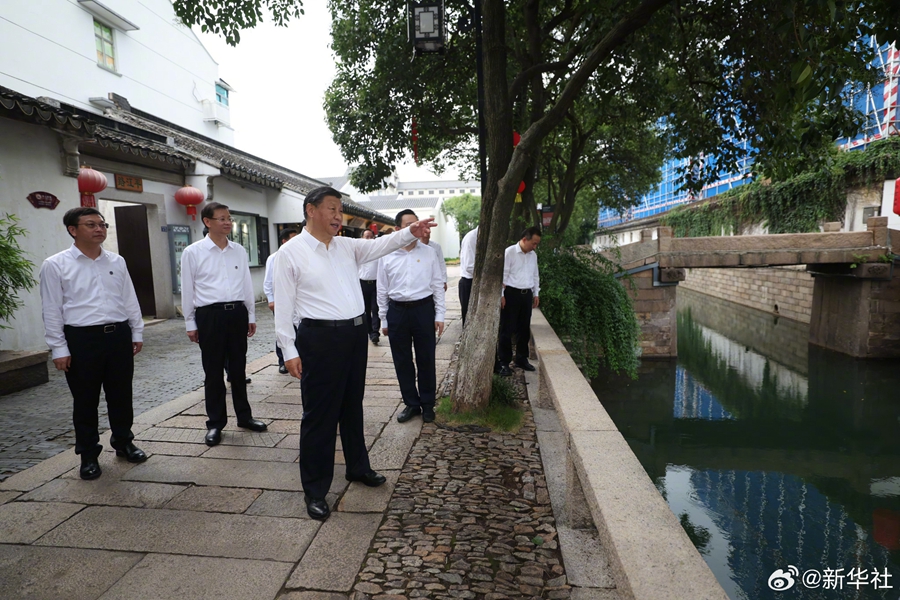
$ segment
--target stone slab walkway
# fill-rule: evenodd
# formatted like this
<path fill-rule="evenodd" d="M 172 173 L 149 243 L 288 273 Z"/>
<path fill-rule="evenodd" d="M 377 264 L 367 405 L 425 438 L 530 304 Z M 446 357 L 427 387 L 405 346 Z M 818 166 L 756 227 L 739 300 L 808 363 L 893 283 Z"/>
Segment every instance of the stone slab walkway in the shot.
<path fill-rule="evenodd" d="M 373 467 L 387 476 L 388 483 L 377 489 L 346 483 L 340 446 L 336 454 L 335 479 L 327 499 L 335 511 L 325 524 L 308 518 L 300 486 L 297 453 L 301 412 L 299 383 L 277 372 L 274 353 L 250 363 L 254 414 L 268 423 L 269 431 L 260 434 L 237 429 L 232 418 L 218 447 L 206 448 L 201 389 L 141 413 L 134 424 L 138 445 L 150 454 L 149 461 L 135 466 L 117 458 L 109 448 L 101 455 L 102 478 L 88 482 L 78 478 L 78 458 L 70 448 L 0 483 L 0 598 L 89 600 L 173 598 L 255 600 L 308 600 L 432 598 L 616 598 L 608 580 L 593 588 L 573 588 L 568 580 L 551 500 L 554 477 L 545 477 L 532 410 L 527 409 L 524 427 L 516 434 L 469 434 L 412 421 L 397 424 L 396 415 L 402 405 L 387 344 L 370 348 L 365 406 L 365 430 Z M 448 291 L 448 328 L 437 347 L 439 382 L 450 368 L 461 325 L 455 287 Z"/>

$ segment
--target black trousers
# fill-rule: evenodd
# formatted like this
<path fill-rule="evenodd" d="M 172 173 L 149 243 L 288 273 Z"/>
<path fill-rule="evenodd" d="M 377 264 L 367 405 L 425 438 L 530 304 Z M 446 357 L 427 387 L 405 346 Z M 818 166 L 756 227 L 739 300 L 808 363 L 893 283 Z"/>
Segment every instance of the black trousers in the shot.
<path fill-rule="evenodd" d="M 465 324 L 465 320 L 468 309 L 473 280 L 469 278 L 461 277 L 458 284 L 459 297 L 461 305 L 463 325 Z"/>
<path fill-rule="evenodd" d="M 365 310 L 364 314 L 367 333 L 371 339 L 376 339 L 380 337 L 380 332 L 381 324 L 377 302 L 377 285 L 375 281 L 360 280 L 360 283 L 363 295 Z"/>
<path fill-rule="evenodd" d="M 303 491 L 310 498 L 325 498 L 333 480 L 336 443 L 336 431 L 339 426 L 347 474 L 352 477 L 365 475 L 371 470 L 363 430 L 363 406 L 368 346 L 365 326 L 317 327 L 301 323 L 297 330 L 296 345 L 302 364 L 301 389 L 303 408 L 300 436 L 299 464 Z"/>
<path fill-rule="evenodd" d="M 505 307 L 501 312 L 501 327 L 498 352 L 501 365 L 508 365 L 512 359 L 512 336 L 516 335 L 517 339 L 516 346 L 516 362 L 527 361 L 529 352 L 528 345 L 530 337 L 530 322 L 532 314 L 533 296 L 532 291 L 506 287 L 504 291 Z"/>
<path fill-rule="evenodd" d="M 227 358 L 234 407 L 238 422 L 244 422 L 252 419 L 252 411 L 248 401 L 246 386 L 246 362 L 248 323 L 247 309 L 242 302 L 233 302 L 233 310 L 225 310 L 214 305 L 197 308 L 195 317 L 197 323 L 202 362 L 205 375 L 205 400 L 208 419 L 207 428 L 223 428 L 227 423 L 226 398 L 226 388 L 224 380 L 225 363 Z"/>
<path fill-rule="evenodd" d="M 435 311 L 433 297 L 430 302 L 408 307 L 400 306 L 391 301 L 388 306 L 387 321 L 391 351 L 404 403 L 408 406 L 418 407 L 422 406 L 434 407 L 436 391 L 435 350 Z M 413 363 L 413 347 L 415 351 L 415 367 Z"/>
<path fill-rule="evenodd" d="M 133 423 L 132 386 L 134 360 L 130 326 L 125 322 L 114 324 L 114 331 L 104 332 L 104 326 L 82 327 L 64 326 L 64 333 L 71 356 L 70 369 L 64 374 L 73 397 L 73 421 L 76 439 L 75 452 L 85 458 L 96 458 L 103 448 L 99 443 L 98 418 L 99 399 L 101 387 L 105 390 L 109 421 L 112 433 L 111 444 L 115 449 L 122 449 L 134 438 L 131 428 Z"/>

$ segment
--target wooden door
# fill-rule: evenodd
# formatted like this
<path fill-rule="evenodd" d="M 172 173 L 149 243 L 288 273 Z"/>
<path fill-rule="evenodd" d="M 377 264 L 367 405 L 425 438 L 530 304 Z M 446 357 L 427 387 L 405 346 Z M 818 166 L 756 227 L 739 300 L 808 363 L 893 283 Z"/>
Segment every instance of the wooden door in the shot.
<path fill-rule="evenodd" d="M 155 316 L 156 307 L 146 206 L 142 205 L 115 206 L 116 233 L 119 253 L 125 260 L 136 292 L 142 315 L 147 316 Z"/>

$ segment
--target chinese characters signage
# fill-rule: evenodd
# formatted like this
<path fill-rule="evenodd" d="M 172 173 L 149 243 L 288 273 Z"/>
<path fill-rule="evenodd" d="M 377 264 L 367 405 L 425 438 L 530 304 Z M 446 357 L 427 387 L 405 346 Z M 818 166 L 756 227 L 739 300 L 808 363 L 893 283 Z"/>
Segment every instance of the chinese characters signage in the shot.
<path fill-rule="evenodd" d="M 119 174 L 115 174 L 115 187 L 118 189 L 135 192 L 143 192 L 142 178 Z"/>
<path fill-rule="evenodd" d="M 36 208 L 46 208 L 52 210 L 56 208 L 60 201 L 57 197 L 52 194 L 45 192 L 38 191 L 32 193 L 27 196 L 27 200 Z"/>

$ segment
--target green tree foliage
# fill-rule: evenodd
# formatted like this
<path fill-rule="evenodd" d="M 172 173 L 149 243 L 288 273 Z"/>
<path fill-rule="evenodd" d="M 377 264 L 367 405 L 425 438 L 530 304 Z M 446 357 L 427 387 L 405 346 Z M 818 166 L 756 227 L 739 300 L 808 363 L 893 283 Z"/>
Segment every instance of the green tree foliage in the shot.
<path fill-rule="evenodd" d="M 444 201 L 441 209 L 444 215 L 451 217 L 457 222 L 457 227 L 460 239 L 467 233 L 478 226 L 481 209 L 481 199 L 468 193 L 462 195 L 450 198 Z"/>
<path fill-rule="evenodd" d="M 614 370 L 636 377 L 638 362 L 637 354 L 640 331 L 632 303 L 622 282 L 615 276 L 619 270 L 617 265 L 586 249 L 576 248 L 568 252 L 542 246 L 537 249 L 541 281 L 541 310 L 555 331 L 566 343 L 567 347 L 587 378 L 597 376 L 601 363 Z"/>
<path fill-rule="evenodd" d="M 37 283 L 33 276 L 33 264 L 25 257 L 25 253 L 18 244 L 18 238 L 27 234 L 26 230 L 17 225 L 18 219 L 15 215 L 7 214 L 0 219 L 0 329 L 9 329 L 1 322 L 9 322 L 15 312 L 22 304 L 17 294 L 22 290 L 29 290 Z"/>
<path fill-rule="evenodd" d="M 202 31 L 222 35 L 227 43 L 234 46 L 240 42 L 240 31 L 254 27 L 264 20 L 264 12 L 268 14 L 278 26 L 284 26 L 293 18 L 297 18 L 304 13 L 301 0 L 172 0 L 174 10 L 179 19 L 188 26 L 199 25 Z"/>
<path fill-rule="evenodd" d="M 758 181 L 735 188 L 702 204 L 681 206 L 664 215 L 660 221 L 663 225 L 673 227 L 675 237 L 698 237 L 736 234 L 749 225 L 765 225 L 769 233 L 801 233 L 818 231 L 821 223 L 843 219 L 847 193 L 850 188 L 871 185 L 881 186 L 883 180 L 900 177 L 900 138 L 889 138 L 872 143 L 866 150 L 847 152 L 836 151 L 829 162 L 815 165 L 793 176 L 780 181 Z"/>

